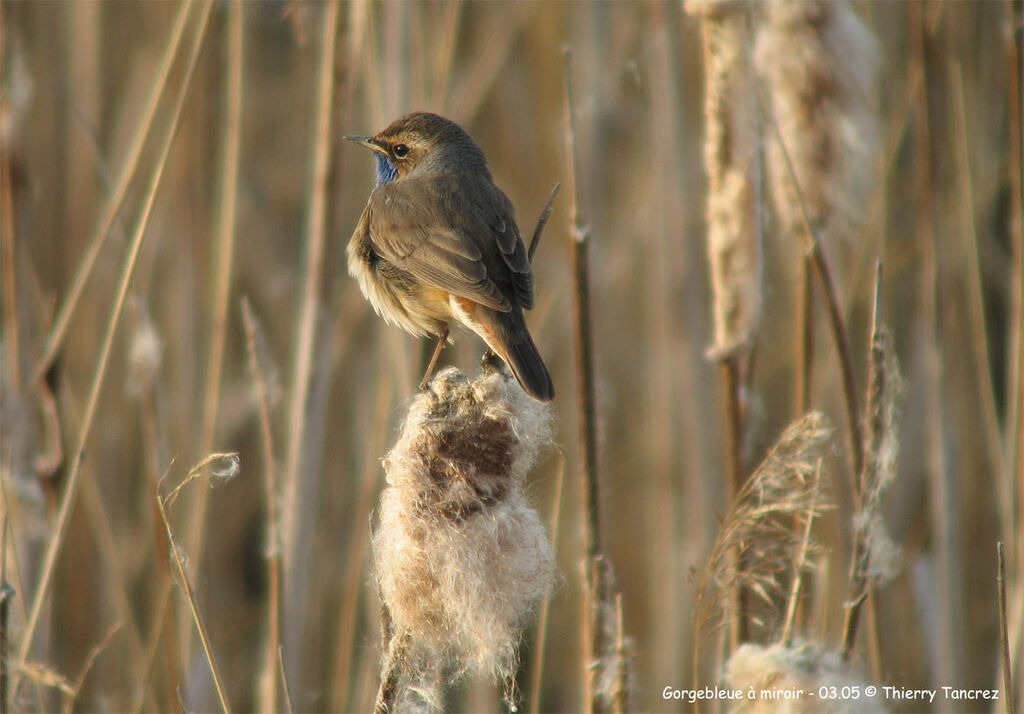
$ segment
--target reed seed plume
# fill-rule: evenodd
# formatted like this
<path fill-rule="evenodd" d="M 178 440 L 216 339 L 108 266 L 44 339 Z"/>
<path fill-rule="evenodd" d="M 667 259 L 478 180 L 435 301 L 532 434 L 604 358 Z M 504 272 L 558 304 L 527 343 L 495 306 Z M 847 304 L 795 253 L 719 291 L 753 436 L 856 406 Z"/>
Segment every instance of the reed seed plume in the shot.
<path fill-rule="evenodd" d="M 599 600 L 594 606 L 601 611 L 593 620 L 603 628 L 599 641 L 603 644 L 598 658 L 589 664 L 594 673 L 592 700 L 594 711 L 619 713 L 632 710 L 632 693 L 635 687 L 633 661 L 635 643 L 633 639 L 625 635 L 622 608 L 622 598 L 610 560 L 600 554 L 593 560 L 592 577 L 599 581 L 590 589 Z"/>
<path fill-rule="evenodd" d="M 873 337 L 872 358 L 875 363 L 872 369 L 868 409 L 868 442 L 865 452 L 865 474 L 861 485 L 864 490 L 862 504 L 854 522 L 855 534 L 864 533 L 868 554 L 867 575 L 877 582 L 890 579 L 896 574 L 900 557 L 900 549 L 892 540 L 882 519 L 881 503 L 884 492 L 896 477 L 899 448 L 898 420 L 899 416 L 897 402 L 902 392 L 902 380 L 897 360 L 891 346 L 891 336 L 883 329 Z"/>
<path fill-rule="evenodd" d="M 723 595 L 741 585 L 768 602 L 793 572 L 795 563 L 801 562 L 808 566 L 802 534 L 794 528 L 795 518 L 805 519 L 830 507 L 821 498 L 821 451 L 832 433 L 823 414 L 812 412 L 791 424 L 785 431 L 736 497 L 721 527 L 710 557 L 698 582 L 697 603 L 697 621 L 699 628 L 711 621 L 720 622 L 724 616 Z M 729 557 L 734 550 L 740 557 Z"/>
<path fill-rule="evenodd" d="M 807 695 L 811 693 L 817 694 L 821 688 L 835 688 L 839 692 L 855 689 L 864 693 L 869 684 L 837 653 L 826 651 L 813 644 L 795 643 L 789 646 L 778 644 L 767 646 L 748 644 L 741 646 L 724 665 L 723 678 L 730 689 L 742 690 L 744 696 L 730 701 L 729 713 L 736 714 L 870 714 L 887 711 L 880 695 L 830 699 Z"/>
<path fill-rule="evenodd" d="M 762 309 L 762 261 L 760 205 L 759 113 L 750 48 L 752 43 L 748 20 L 749 4 L 740 2 L 689 2 L 687 11 L 703 17 L 705 89 L 705 139 L 704 154 L 709 183 L 707 210 L 707 249 L 713 288 L 714 343 L 708 352 L 712 358 L 723 359 L 750 346 L 756 332 Z"/>
<path fill-rule="evenodd" d="M 767 169 L 775 208 L 784 228 L 795 235 L 804 232 L 804 215 L 821 236 L 848 238 L 861 224 L 872 183 L 880 127 L 875 106 L 880 59 L 876 39 L 845 0 L 774 0 L 765 6 L 766 19 L 759 29 L 754 56 L 757 69 L 766 86 L 773 118 L 784 146 L 774 139 L 767 143 Z M 791 171 L 786 158 L 787 152 L 793 166 Z"/>
<path fill-rule="evenodd" d="M 844 656 L 849 657 L 855 643 L 861 608 L 871 584 L 887 581 L 898 573 L 900 550 L 890 536 L 883 521 L 881 509 L 884 491 L 895 477 L 899 445 L 897 401 L 902 390 L 902 381 L 889 334 L 878 322 L 878 297 L 876 293 L 875 322 L 871 340 L 868 394 L 868 418 L 864 468 L 858 483 L 858 507 L 854 517 L 854 548 L 850 566 L 849 587 L 844 626 L 842 650 Z"/>
<path fill-rule="evenodd" d="M 525 479 L 541 446 L 549 441 L 550 410 L 500 373 L 486 374 L 473 381 L 451 367 L 436 375 L 429 390 L 413 399 L 397 444 L 383 461 L 388 485 L 382 494 L 379 523 L 373 537 L 375 573 L 385 609 L 385 657 L 378 710 L 441 709 L 441 686 L 469 672 L 503 681 L 510 706 L 515 706 L 514 676 L 518 665 L 518 647 L 523 628 L 533 617 L 555 573 L 552 545 L 538 514 L 525 500 Z"/>

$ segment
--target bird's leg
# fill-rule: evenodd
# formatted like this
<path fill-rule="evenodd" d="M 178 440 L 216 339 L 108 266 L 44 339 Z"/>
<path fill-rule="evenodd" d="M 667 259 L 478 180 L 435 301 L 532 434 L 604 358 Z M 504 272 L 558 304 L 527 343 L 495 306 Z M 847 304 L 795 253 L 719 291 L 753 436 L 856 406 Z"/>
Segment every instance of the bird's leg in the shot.
<path fill-rule="evenodd" d="M 438 340 L 435 348 L 419 386 L 420 390 L 426 390 L 431 379 L 442 351 L 443 351 L 448 335 L 448 328 L 445 324 L 442 328 L 442 333 L 438 336 Z"/>

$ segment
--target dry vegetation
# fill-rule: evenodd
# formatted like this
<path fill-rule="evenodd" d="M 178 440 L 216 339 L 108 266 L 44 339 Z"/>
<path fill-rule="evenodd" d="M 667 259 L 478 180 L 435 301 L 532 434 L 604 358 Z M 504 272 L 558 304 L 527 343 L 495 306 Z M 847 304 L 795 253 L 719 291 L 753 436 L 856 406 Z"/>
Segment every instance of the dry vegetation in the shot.
<path fill-rule="evenodd" d="M 344 269 L 344 247 L 372 185 L 373 163 L 340 136 L 372 133 L 406 110 L 431 109 L 461 122 L 482 146 L 528 237 L 554 183 L 567 180 L 565 46 L 571 47 L 575 167 L 571 188 L 559 197 L 535 259 L 537 307 L 527 318 L 557 387 L 550 441 L 529 473 L 513 475 L 517 512 L 543 551 L 551 534 L 561 578 L 548 588 L 547 550 L 531 567 L 522 602 L 502 589 L 508 623 L 532 622 L 518 648 L 521 706 L 548 712 L 597 708 L 677 711 L 691 706 L 661 691 L 730 682 L 842 683 L 985 689 L 1003 687 L 997 542 L 1005 542 L 1005 629 L 1018 703 L 1024 686 L 1024 269 L 1022 265 L 1022 4 L 1018 2 L 761 3 L 579 2 L 0 2 L 0 627 L 0 706 L 16 711 L 370 710 L 381 672 L 380 572 L 372 572 L 385 468 L 429 348 L 380 323 Z M 596 420 L 597 512 L 581 508 L 579 429 L 570 236 L 587 233 Z M 587 689 L 581 560 L 600 546 L 604 663 Z M 449 668 L 508 674 L 518 646 L 507 627 L 498 642 L 440 640 Z M 429 695 L 453 711 L 499 711 L 504 689 L 483 675 Z M 474 377 L 483 346 L 467 334 L 443 358 Z M 935 703 L 930 710 L 1006 711 L 1006 700 Z M 448 554 L 455 562 L 500 562 L 483 550 Z M 921 703 L 888 701 L 892 711 L 921 711 Z"/>

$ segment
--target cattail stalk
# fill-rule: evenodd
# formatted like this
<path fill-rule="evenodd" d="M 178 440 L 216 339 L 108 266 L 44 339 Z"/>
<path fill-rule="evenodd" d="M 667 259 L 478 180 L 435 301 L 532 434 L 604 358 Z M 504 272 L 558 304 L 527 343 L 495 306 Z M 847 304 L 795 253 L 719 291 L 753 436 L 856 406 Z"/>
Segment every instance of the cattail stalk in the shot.
<path fill-rule="evenodd" d="M 231 0 L 228 11 L 226 54 L 225 114 L 220 141 L 223 148 L 219 180 L 219 201 L 214 241 L 215 253 L 211 274 L 213 285 L 207 360 L 203 396 L 204 401 L 199 453 L 208 453 L 213 449 L 220 404 L 222 368 L 228 325 L 229 298 L 233 272 L 242 110 L 243 4 L 240 0 Z M 202 487 L 197 493 L 198 498 L 190 519 L 191 527 L 187 542 L 191 551 L 196 553 L 195 567 L 201 567 L 202 549 L 198 547 L 203 541 L 209 490 Z"/>
<path fill-rule="evenodd" d="M 257 694 L 260 712 L 278 711 L 278 670 L 277 661 L 281 643 L 282 625 L 280 514 L 276 476 L 277 470 L 267 392 L 267 382 L 261 365 L 257 346 L 258 328 L 247 298 L 242 299 L 242 311 L 248 357 L 258 409 L 264 470 L 264 494 L 266 513 L 267 598 L 266 621 L 267 634 Z"/>

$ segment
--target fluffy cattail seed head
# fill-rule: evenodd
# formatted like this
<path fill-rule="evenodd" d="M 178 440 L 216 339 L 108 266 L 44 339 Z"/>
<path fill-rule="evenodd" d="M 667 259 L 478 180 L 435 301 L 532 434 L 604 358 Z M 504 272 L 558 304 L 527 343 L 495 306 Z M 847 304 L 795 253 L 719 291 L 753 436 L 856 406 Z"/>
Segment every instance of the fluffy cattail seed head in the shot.
<path fill-rule="evenodd" d="M 767 143 L 767 162 L 775 208 L 786 230 L 802 235 L 805 210 L 811 225 L 826 237 L 846 238 L 862 224 L 868 197 L 874 181 L 874 167 L 879 131 L 875 100 L 880 59 L 877 41 L 846 0 L 773 0 L 765 6 L 766 19 L 758 33 L 755 54 L 756 67 L 765 84 L 784 149 L 775 138 Z"/>
<path fill-rule="evenodd" d="M 735 651 L 725 665 L 723 677 L 729 687 L 753 693 L 753 697 L 745 696 L 730 702 L 729 711 L 733 714 L 802 714 L 811 712 L 825 714 L 874 714 L 887 711 L 881 696 L 864 694 L 858 698 L 827 699 L 807 694 L 819 692 L 819 688 L 854 689 L 862 693 L 872 688 L 877 693 L 882 691 L 880 687 L 871 688 L 838 653 L 825 651 L 815 645 L 806 643 L 795 643 L 790 646 L 775 644 L 768 646 L 744 644 Z"/>
<path fill-rule="evenodd" d="M 515 673 L 520 632 L 532 618 L 555 573 L 552 545 L 537 512 L 528 506 L 524 491 L 525 479 L 540 446 L 549 440 L 550 407 L 527 396 L 518 385 L 501 374 L 486 374 L 473 382 L 453 368 L 436 375 L 429 391 L 413 399 L 398 442 L 384 460 L 388 486 L 381 496 L 380 522 L 373 538 L 376 577 L 390 622 L 390 645 L 385 655 L 385 671 L 398 669 L 396 701 L 408 700 L 410 690 L 430 708 L 439 708 L 440 683 L 467 670 L 509 681 Z"/>
<path fill-rule="evenodd" d="M 749 348 L 755 338 L 762 308 L 762 258 L 760 208 L 759 114 L 750 47 L 752 40 L 747 16 L 753 5 L 747 2 L 692 0 L 686 6 L 690 13 L 701 17 L 704 36 L 705 88 L 705 162 L 709 183 L 707 209 L 708 236 L 707 247 L 713 294 L 714 343 L 707 352 L 712 359 L 725 359 Z"/>

